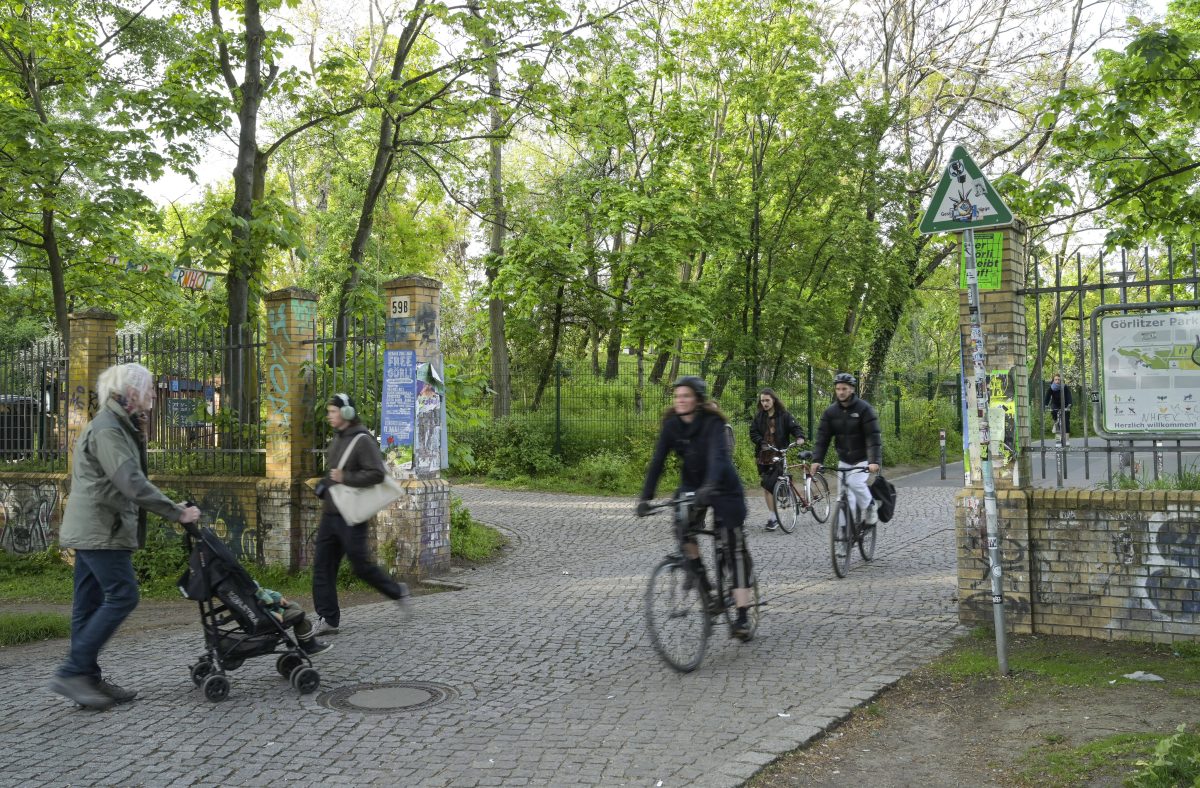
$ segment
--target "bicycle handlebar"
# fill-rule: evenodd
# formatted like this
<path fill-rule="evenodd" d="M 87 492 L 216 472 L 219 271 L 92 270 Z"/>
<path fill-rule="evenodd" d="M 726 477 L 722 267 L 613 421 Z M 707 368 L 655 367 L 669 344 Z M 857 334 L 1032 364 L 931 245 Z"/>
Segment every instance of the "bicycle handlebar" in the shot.
<path fill-rule="evenodd" d="M 647 501 L 649 512 L 652 513 L 657 512 L 665 509 L 677 507 L 681 503 L 694 501 L 695 493 L 689 491 L 667 500 L 655 502 Z"/>

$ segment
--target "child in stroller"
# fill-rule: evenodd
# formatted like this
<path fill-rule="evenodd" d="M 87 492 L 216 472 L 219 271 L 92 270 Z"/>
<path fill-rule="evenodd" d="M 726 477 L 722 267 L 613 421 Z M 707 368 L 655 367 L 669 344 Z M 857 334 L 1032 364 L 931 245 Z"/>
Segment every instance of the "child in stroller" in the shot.
<path fill-rule="evenodd" d="M 186 546 L 189 552 L 189 567 L 178 583 L 183 597 L 198 601 L 207 650 L 191 668 L 191 678 L 210 701 L 220 701 L 228 695 L 230 683 L 224 672 L 235 670 L 248 658 L 277 654 L 276 670 L 302 694 L 314 693 L 320 684 L 319 672 L 312 666 L 310 657 L 331 648 L 314 637 L 313 629 L 299 605 L 257 584 L 211 528 L 184 525 Z"/>

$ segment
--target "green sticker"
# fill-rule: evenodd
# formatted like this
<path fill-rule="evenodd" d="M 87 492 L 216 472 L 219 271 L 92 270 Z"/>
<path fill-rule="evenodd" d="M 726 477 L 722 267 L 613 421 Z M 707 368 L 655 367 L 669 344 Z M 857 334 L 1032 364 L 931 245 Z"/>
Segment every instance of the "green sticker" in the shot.
<path fill-rule="evenodd" d="M 979 232 L 974 233 L 976 256 L 976 264 L 979 290 L 997 290 L 1001 288 L 1003 255 L 1003 231 Z M 960 288 L 967 289 L 965 249 L 960 249 Z"/>

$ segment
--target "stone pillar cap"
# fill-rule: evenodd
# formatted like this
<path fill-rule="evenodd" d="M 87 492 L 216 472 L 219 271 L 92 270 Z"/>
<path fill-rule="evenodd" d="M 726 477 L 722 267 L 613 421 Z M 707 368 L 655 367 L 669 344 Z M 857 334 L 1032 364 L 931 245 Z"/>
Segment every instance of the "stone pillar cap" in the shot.
<path fill-rule="evenodd" d="M 280 300 L 293 298 L 316 301 L 318 300 L 318 296 L 315 292 L 296 286 L 290 286 L 268 293 L 265 297 L 266 300 Z"/>
<path fill-rule="evenodd" d="M 383 283 L 383 288 L 390 289 L 410 286 L 423 287 L 436 290 L 442 288 L 442 283 L 438 280 L 419 275 L 405 275 L 393 279 Z"/>
<path fill-rule="evenodd" d="M 73 312 L 69 314 L 69 319 L 90 319 L 117 320 L 118 316 L 114 313 L 98 307 L 91 307 L 78 312 Z"/>

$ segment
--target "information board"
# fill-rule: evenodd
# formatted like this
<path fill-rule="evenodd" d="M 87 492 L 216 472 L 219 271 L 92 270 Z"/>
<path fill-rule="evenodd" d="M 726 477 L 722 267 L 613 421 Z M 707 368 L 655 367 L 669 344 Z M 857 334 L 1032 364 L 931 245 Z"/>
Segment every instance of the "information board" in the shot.
<path fill-rule="evenodd" d="M 1102 406 L 1104 430 L 1114 433 L 1161 433 L 1194 432 L 1200 429 L 1200 312 L 1148 313 L 1100 317 L 1100 359 L 1103 363 Z"/>
<path fill-rule="evenodd" d="M 386 350 L 384 354 L 381 429 L 381 439 L 384 450 L 397 447 L 412 446 L 414 429 L 416 400 L 416 352 L 412 350 Z"/>

